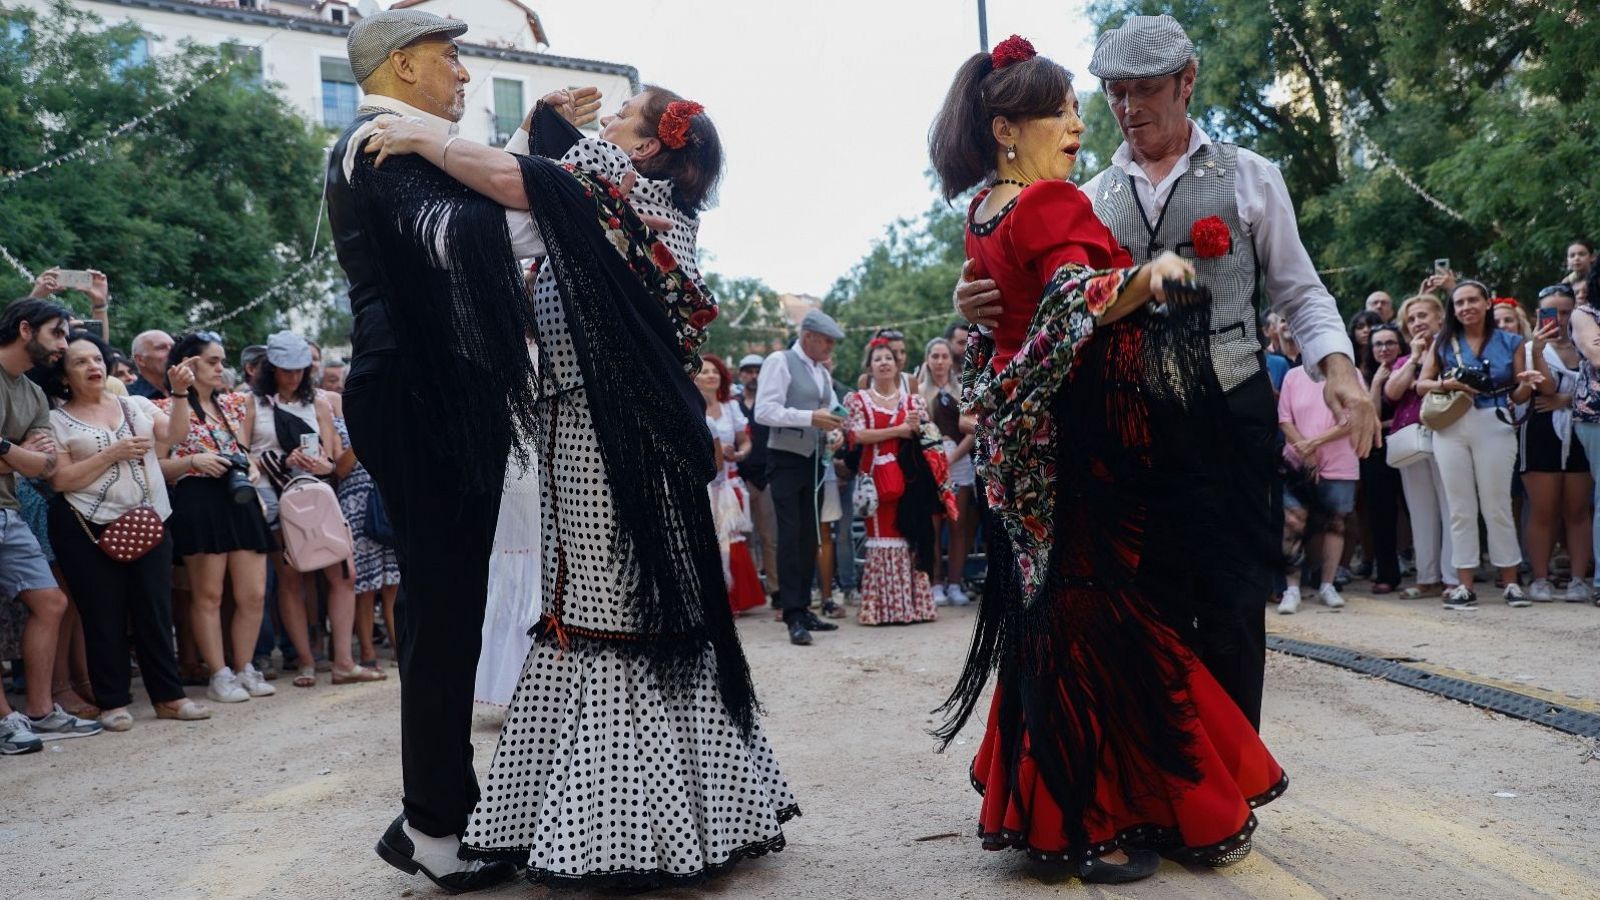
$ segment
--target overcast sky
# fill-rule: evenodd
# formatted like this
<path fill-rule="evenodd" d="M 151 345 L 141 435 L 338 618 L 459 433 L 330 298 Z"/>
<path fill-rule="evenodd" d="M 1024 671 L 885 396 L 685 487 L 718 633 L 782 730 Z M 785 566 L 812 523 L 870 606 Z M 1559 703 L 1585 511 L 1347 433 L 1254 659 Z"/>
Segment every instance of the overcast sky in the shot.
<path fill-rule="evenodd" d="M 711 254 L 709 269 L 726 275 L 759 277 L 777 290 L 821 295 L 869 250 L 891 220 L 924 211 L 935 195 L 926 181 L 926 132 L 958 65 L 978 47 L 976 0 L 816 0 L 804 5 L 727 0 L 533 0 L 551 42 L 548 52 L 632 64 L 646 82 L 659 83 L 707 106 L 723 137 L 728 163 L 720 206 L 705 214 L 700 246 Z M 990 43 L 1018 32 L 1074 72 L 1080 90 L 1096 86 L 1085 70 L 1094 37 L 1081 0 L 988 0 Z M 607 111 L 625 98 L 608 98 Z"/>

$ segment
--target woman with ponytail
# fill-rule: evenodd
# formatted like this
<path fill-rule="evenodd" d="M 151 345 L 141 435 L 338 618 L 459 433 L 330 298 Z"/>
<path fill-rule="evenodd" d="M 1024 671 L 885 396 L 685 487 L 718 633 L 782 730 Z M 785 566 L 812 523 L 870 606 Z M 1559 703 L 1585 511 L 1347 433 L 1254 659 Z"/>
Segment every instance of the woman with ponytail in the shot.
<path fill-rule="evenodd" d="M 979 831 L 986 849 L 1018 848 L 1095 883 L 1128 882 L 1154 874 L 1162 854 L 1186 863 L 1226 865 L 1248 854 L 1256 806 L 1278 796 L 1287 780 L 1237 706 L 1179 639 L 1163 614 L 1191 592 L 1193 543 L 1219 526 L 1212 430 L 1223 418 L 1209 350 L 1209 295 L 1192 285 L 1191 265 L 1169 252 L 1136 267 L 1069 178 L 1084 129 L 1069 73 L 1014 35 L 989 54 L 976 54 L 961 67 L 930 133 L 930 154 L 947 199 L 980 187 L 969 206 L 966 253 L 1001 290 L 1004 313 L 991 333 L 972 335 L 963 372 L 963 407 L 977 416 L 975 459 L 990 520 L 990 570 L 965 671 L 944 708 L 950 718 L 938 734 L 948 744 L 973 712 L 991 673 L 999 673 L 988 722 L 970 773 L 983 798 Z"/>

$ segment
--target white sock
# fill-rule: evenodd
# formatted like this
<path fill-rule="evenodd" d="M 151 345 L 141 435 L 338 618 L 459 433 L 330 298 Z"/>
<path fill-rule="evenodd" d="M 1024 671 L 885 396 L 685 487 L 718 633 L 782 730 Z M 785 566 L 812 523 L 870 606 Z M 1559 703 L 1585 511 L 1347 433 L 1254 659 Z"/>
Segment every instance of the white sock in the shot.
<path fill-rule="evenodd" d="M 467 870 L 473 867 L 473 862 L 460 859 L 458 855 L 460 840 L 457 836 L 441 837 L 432 837 L 415 830 L 408 821 L 403 823 L 403 831 L 412 842 L 414 847 L 412 858 L 436 875 L 443 875 Z"/>

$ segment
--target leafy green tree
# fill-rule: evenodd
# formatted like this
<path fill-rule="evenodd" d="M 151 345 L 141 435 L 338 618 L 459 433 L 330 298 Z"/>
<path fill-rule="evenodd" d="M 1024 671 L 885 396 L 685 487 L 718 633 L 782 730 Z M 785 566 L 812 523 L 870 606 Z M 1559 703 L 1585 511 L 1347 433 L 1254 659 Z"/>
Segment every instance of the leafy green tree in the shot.
<path fill-rule="evenodd" d="M 35 273 L 51 266 L 101 269 L 111 278 L 113 337 L 123 346 L 138 330 L 157 327 L 173 330 L 218 317 L 273 288 L 281 288 L 269 301 L 226 322 L 224 334 L 235 347 L 259 339 L 282 322 L 289 308 L 315 313 L 327 303 L 334 262 L 327 252 L 311 261 L 326 137 L 307 124 L 246 62 L 199 86 L 189 98 L 79 158 L 0 186 L 0 242 Z M 223 59 L 215 48 L 149 46 L 148 58 L 140 62 L 143 37 L 131 22 L 107 27 L 92 14 L 59 1 L 46 13 L 0 10 L 0 169 L 23 170 L 108 135 L 111 130 L 169 101 L 220 67 Z M 30 287 L 11 267 L 2 267 L 0 285 L 3 296 L 20 296 Z M 86 301 L 69 293 L 61 296 L 88 309 Z"/>

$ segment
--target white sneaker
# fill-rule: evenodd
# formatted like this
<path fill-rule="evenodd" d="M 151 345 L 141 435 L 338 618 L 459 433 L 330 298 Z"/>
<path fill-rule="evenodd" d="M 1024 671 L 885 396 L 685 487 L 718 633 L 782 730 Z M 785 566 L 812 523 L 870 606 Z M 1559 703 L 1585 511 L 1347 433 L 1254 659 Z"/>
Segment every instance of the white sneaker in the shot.
<path fill-rule="evenodd" d="M 941 584 L 934 584 L 931 589 L 933 599 L 935 606 L 942 607 L 948 605 L 948 599 L 945 585 Z"/>
<path fill-rule="evenodd" d="M 275 687 L 267 682 L 263 674 L 258 671 L 252 664 L 247 664 L 245 669 L 238 673 L 237 682 L 252 698 L 272 696 L 276 693 Z"/>
<path fill-rule="evenodd" d="M 1278 613 L 1285 615 L 1294 614 L 1299 608 L 1301 600 L 1300 589 L 1296 585 L 1285 588 L 1278 606 Z"/>
<path fill-rule="evenodd" d="M 1532 603 L 1524 593 L 1519 585 L 1514 581 L 1507 584 L 1504 589 L 1504 598 L 1508 606 L 1516 608 L 1530 607 Z"/>
<path fill-rule="evenodd" d="M 1541 578 L 1534 581 L 1528 588 L 1527 597 L 1532 601 L 1544 603 L 1554 602 L 1555 596 L 1555 588 L 1548 579 Z"/>
<path fill-rule="evenodd" d="M 241 684 L 238 678 L 229 667 L 225 666 L 213 674 L 207 689 L 207 695 L 211 700 L 221 703 L 232 703 L 248 701 L 252 695 Z"/>
<path fill-rule="evenodd" d="M 964 606 L 970 604 L 970 599 L 959 584 L 949 585 L 946 592 L 950 605 L 955 606 Z M 1587 593 L 1583 599 L 1588 600 Z"/>
<path fill-rule="evenodd" d="M 1334 609 L 1339 609 L 1345 607 L 1345 601 L 1333 584 L 1323 584 L 1320 588 L 1318 594 L 1320 600 L 1328 607 Z"/>
<path fill-rule="evenodd" d="M 1562 595 L 1562 601 L 1572 603 L 1586 603 L 1591 601 L 1593 594 L 1589 586 L 1581 578 L 1572 578 Z"/>

